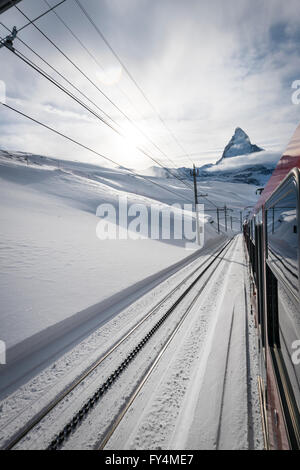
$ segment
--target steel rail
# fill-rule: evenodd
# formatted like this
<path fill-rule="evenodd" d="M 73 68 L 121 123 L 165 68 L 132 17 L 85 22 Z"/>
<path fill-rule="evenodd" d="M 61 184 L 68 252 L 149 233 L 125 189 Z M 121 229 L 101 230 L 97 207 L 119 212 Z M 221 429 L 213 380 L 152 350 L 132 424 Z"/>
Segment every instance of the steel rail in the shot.
<path fill-rule="evenodd" d="M 192 309 L 209 282 L 212 276 L 209 277 L 201 287 L 201 288 L 196 294 L 189 306 L 171 334 L 148 369 L 122 409 L 109 428 L 99 444 L 98 443 L 95 450 L 103 450 L 127 412 L 137 397 L 139 393 L 145 384 L 171 342 L 179 330 Z M 187 290 L 189 292 L 197 284 L 199 280 L 208 270 L 214 263 L 218 257 L 217 256 L 191 285 Z M 227 253 L 233 240 L 232 238 L 229 243 L 221 250 L 220 255 L 228 246 Z M 222 261 L 222 259 L 220 259 L 213 272 L 214 273 Z"/>
<path fill-rule="evenodd" d="M 11 450 L 30 432 L 60 403 L 93 372 L 120 346 L 144 323 L 145 323 L 148 318 L 156 313 L 162 305 L 198 271 L 204 267 L 210 260 L 212 258 L 216 259 L 219 255 L 228 245 L 228 243 L 224 245 L 214 253 L 209 256 L 206 260 L 190 273 L 158 302 L 143 318 L 139 321 L 118 341 L 103 355 L 94 363 L 74 382 L 63 392 L 60 394 L 33 419 L 28 426 L 24 427 L 4 448 L 4 450 Z M 189 265 L 188 265 L 181 269 L 186 269 Z M 190 264 L 195 263 L 194 259 Z"/>
<path fill-rule="evenodd" d="M 119 366 L 113 372 L 107 379 L 96 391 L 93 395 L 72 418 L 60 433 L 56 436 L 46 450 L 58 450 L 67 438 L 76 430 L 80 423 L 94 407 L 101 397 L 106 394 L 106 393 L 143 348 L 157 331 L 165 322 L 178 306 L 186 297 L 203 276 L 219 257 L 222 252 L 232 243 L 232 238 L 219 253 L 186 289 L 154 326 L 142 339 L 132 351 L 127 356 Z M 198 298 L 209 280 L 209 278 L 198 292 L 195 299 Z M 194 301 L 192 301 L 187 311 L 188 313 Z"/>

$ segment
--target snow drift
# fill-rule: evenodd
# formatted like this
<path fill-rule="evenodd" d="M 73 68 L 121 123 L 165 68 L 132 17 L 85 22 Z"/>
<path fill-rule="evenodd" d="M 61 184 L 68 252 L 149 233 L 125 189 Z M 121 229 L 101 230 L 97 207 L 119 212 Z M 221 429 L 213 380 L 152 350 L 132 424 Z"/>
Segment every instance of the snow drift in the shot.
<path fill-rule="evenodd" d="M 1 324 L 0 340 L 5 341 L 8 351 L 8 364 L 32 352 L 57 335 L 65 334 L 75 326 L 99 315 L 105 320 L 107 311 L 112 315 L 124 307 L 124 303 L 132 301 L 173 270 L 178 268 L 198 249 L 196 244 L 188 251 L 184 240 L 99 240 L 95 234 L 99 220 L 96 216 L 97 207 L 102 203 L 116 205 L 119 197 L 127 195 L 129 203 L 142 203 L 148 207 L 156 205 L 163 209 L 175 203 L 183 203 L 192 196 L 189 190 L 175 179 L 172 183 L 173 194 L 143 179 L 135 177 L 120 169 L 112 169 L 75 162 L 67 162 L 26 154 L 9 154 L 3 152 L 0 156 L 0 257 L 1 261 L 0 284 L 1 308 L 0 312 Z M 206 243 L 219 236 L 215 226 L 207 216 L 205 232 Z M 170 188 L 170 179 L 156 178 L 163 187 Z"/>

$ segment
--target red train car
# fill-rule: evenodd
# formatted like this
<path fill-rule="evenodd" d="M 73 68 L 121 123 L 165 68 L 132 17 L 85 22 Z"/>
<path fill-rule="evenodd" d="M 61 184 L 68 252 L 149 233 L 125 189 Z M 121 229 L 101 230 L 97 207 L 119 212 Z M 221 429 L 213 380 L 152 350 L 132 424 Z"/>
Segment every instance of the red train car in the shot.
<path fill-rule="evenodd" d="M 299 184 L 300 154 L 300 124 L 288 147 L 277 166 L 254 210 L 244 226 L 245 241 L 247 245 L 253 280 L 253 302 L 257 319 L 260 365 L 259 383 L 265 440 L 265 448 L 270 449 L 300 449 L 300 283 L 299 279 L 300 265 L 300 230 L 299 226 L 300 194 Z"/>

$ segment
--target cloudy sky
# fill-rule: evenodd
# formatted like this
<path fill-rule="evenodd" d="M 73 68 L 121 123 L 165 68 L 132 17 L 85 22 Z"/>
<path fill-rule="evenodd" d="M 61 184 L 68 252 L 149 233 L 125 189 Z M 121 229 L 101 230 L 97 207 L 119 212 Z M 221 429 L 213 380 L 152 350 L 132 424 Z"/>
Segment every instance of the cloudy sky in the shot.
<path fill-rule="evenodd" d="M 137 168 L 152 166 L 153 162 L 134 147 L 139 147 L 164 164 L 190 165 L 190 158 L 198 164 L 213 162 L 218 159 L 237 126 L 243 127 L 253 142 L 269 150 L 284 149 L 300 120 L 300 106 L 292 103 L 292 83 L 300 78 L 300 0 L 168 0 L 81 0 L 81 2 L 149 100 L 146 100 L 96 31 L 73 0 L 68 0 L 55 10 L 81 42 L 77 41 L 53 12 L 38 21 L 37 25 L 83 72 L 90 80 L 81 73 L 31 25 L 18 33 L 21 39 L 62 74 L 90 100 L 80 98 L 103 117 L 99 108 L 109 116 L 125 137 L 121 137 L 45 79 L 5 48 L 0 49 L 0 78 L 6 85 L 6 103 L 126 166 Z M 106 164 L 104 161 L 0 106 L 0 148 L 18 150 L 65 158 L 80 159 Z M 13 8 L 1 16 L 0 35 L 2 39 L 7 33 L 3 25 L 9 27 L 26 25 L 27 21 L 20 12 Z M 57 75 L 19 41 L 15 40 L 16 49 L 41 67 L 78 96 L 78 92 Z M 31 20 L 48 9 L 45 0 L 22 0 L 19 6 Z M 46 0 L 52 7 L 58 0 Z M 111 100 L 106 99 L 101 91 Z"/>

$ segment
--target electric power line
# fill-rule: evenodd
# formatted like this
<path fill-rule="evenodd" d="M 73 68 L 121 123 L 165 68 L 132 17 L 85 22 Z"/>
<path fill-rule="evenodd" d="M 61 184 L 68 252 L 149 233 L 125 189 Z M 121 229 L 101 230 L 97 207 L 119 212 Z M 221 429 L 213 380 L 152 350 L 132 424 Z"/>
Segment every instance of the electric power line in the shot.
<path fill-rule="evenodd" d="M 29 22 L 20 28 L 19 27 L 18 32 L 22 31 L 23 30 L 37 21 L 52 11 L 53 11 L 58 7 L 64 3 L 66 2 L 66 0 L 62 0 L 57 4 L 52 7 L 51 8 L 34 19 L 32 20 L 28 20 Z M 48 6 L 50 6 L 49 4 Z"/>
<path fill-rule="evenodd" d="M 80 9 L 102 39 L 117 60 L 125 71 L 128 76 L 157 116 L 161 122 L 173 139 L 189 159 L 193 165 L 193 162 L 189 155 L 178 140 L 174 134 L 167 125 L 166 123 L 159 113 L 156 108 L 149 99 L 146 94 L 141 87 L 137 82 L 123 61 L 117 53 L 113 48 L 100 29 L 93 20 L 87 11 L 79 0 L 74 0 Z"/>
<path fill-rule="evenodd" d="M 118 110 L 125 118 L 130 120 L 126 114 L 103 92 L 85 73 L 74 61 L 69 58 L 67 54 L 63 52 L 61 48 L 60 48 L 34 23 L 32 25 L 55 47 L 82 75 Z M 145 152 L 145 151 L 138 147 L 135 148 L 143 153 L 155 163 L 157 164 L 165 170 L 171 175 L 180 181 L 192 190 L 192 187 L 187 183 L 176 175 L 172 173 L 169 169 L 165 167 L 155 159 Z M 16 4 L 15 7 L 29 22 L 30 19 Z M 124 137 L 123 135 L 118 132 L 118 133 Z M 111 128 L 113 127 L 109 126 Z"/>
<path fill-rule="evenodd" d="M 39 54 L 35 51 L 24 41 L 19 37 L 17 35 L 16 39 L 20 42 L 37 57 L 43 62 L 58 75 L 87 100 L 101 112 L 110 120 L 119 127 L 119 124 L 101 108 L 84 93 L 60 72 Z M 0 23 L 7 31 L 10 31 L 8 27 L 1 22 Z"/>
<path fill-rule="evenodd" d="M 71 27 L 66 24 L 66 23 L 56 11 L 53 12 L 60 22 L 63 24 L 73 37 L 81 46 L 86 52 L 94 61 L 101 70 L 105 73 L 103 66 L 99 62 L 91 52 L 85 45 L 78 37 L 74 32 Z M 176 163 L 159 147 L 153 141 L 153 140 L 148 137 L 137 124 L 133 122 L 133 120 L 126 115 L 127 120 L 143 135 L 143 137 L 147 139 L 174 167 L 176 167 Z M 126 93 L 118 87 L 119 91 L 123 94 L 132 106 L 133 106 L 132 102 Z M 45 4 L 50 7 L 48 0 L 44 0 Z M 179 169 L 185 179 L 186 175 Z M 135 107 L 133 108 L 138 112 Z"/>
<path fill-rule="evenodd" d="M 95 86 L 100 93 L 127 119 L 162 153 L 169 161 L 171 161 L 167 155 L 141 131 L 123 111 L 106 95 L 53 41 L 34 23 L 50 12 L 53 11 L 75 38 L 79 41 L 82 46 L 96 62 L 98 66 L 100 66 L 98 62 L 95 58 L 79 39 L 54 10 L 67 0 L 63 0 L 51 8 L 31 21 L 24 12 L 20 8 L 15 5 L 16 8 L 29 22 L 18 30 L 21 31 L 31 24 L 70 62 L 79 72 L 83 74 L 88 81 Z M 131 74 L 128 69 L 109 43 L 98 27 L 84 8 L 79 0 L 75 1 L 84 14 L 94 27 L 105 43 L 143 96 L 173 138 L 187 156 L 191 159 L 176 137 L 168 127 L 146 95 Z M 101 116 L 97 115 L 74 95 L 47 74 L 39 67 L 20 53 L 15 54 L 58 87 L 83 106 L 90 112 L 91 112 L 105 124 L 120 135 L 124 136 L 112 126 L 104 120 Z M 98 106 L 94 103 L 59 72 L 55 69 L 24 42 L 21 40 L 26 46 L 73 87 L 95 106 Z M 149 158 L 164 169 L 168 171 L 171 175 L 189 187 L 185 182 L 165 168 L 156 160 L 155 160 L 142 149 L 138 148 L 136 149 L 142 152 Z M 204 196 L 209 203 L 218 209 L 218 206 L 211 201 L 205 196 Z M 114 120 L 99 107 L 97 108 L 110 119 Z M 44 0 L 46 4 L 50 7 L 48 2 Z M 10 29 L 1 24 L 8 30 Z M 120 125 L 114 121 L 118 126 Z"/>
<path fill-rule="evenodd" d="M 137 127 L 125 113 L 102 92 L 89 78 L 70 58 L 47 37 L 35 24 L 35 22 L 43 17 L 52 11 L 53 11 L 75 38 L 79 41 L 81 45 L 95 61 L 94 57 L 79 39 L 54 10 L 67 0 L 63 0 L 33 20 L 30 20 L 21 9 L 16 6 L 17 9 L 29 22 L 18 30 L 21 31 L 30 25 L 33 25 L 48 41 L 62 53 L 64 57 L 72 63 L 72 65 L 80 71 L 106 98 L 110 102 L 118 109 L 120 113 L 132 123 L 136 127 Z M 75 0 L 77 4 L 93 25 L 126 72 L 129 77 L 134 83 L 165 126 L 179 146 L 181 145 L 162 119 L 157 111 L 130 73 L 127 68 L 112 48 L 104 36 L 83 7 L 79 0 Z M 66 93 L 98 118 L 116 132 L 121 135 L 116 129 L 104 120 L 101 116 L 97 115 L 74 95 L 47 74 L 39 67 L 22 54 L 17 51 L 16 55 L 25 62 Z M 171 161 L 167 155 L 154 143 L 138 128 L 138 129 L 163 155 Z M 155 162 L 165 169 L 160 163 L 147 154 L 141 149 L 137 148 L 141 151 Z M 51 67 L 72 86 L 74 85 L 61 74 L 52 67 Z M 82 93 L 76 86 L 75 89 L 81 93 L 84 97 L 90 101 L 88 97 Z M 204 196 L 214 207 L 219 208 L 216 205 L 205 196 Z M 99 108 L 111 121 L 112 118 Z M 179 181 L 183 182 L 181 179 L 171 173 L 171 175 L 176 177 Z M 43 1 L 50 7 L 49 3 L 45 0 Z M 29 49 L 36 54 L 30 47 Z M 51 128 L 51 130 L 55 132 L 55 130 Z M 100 66 L 97 60 L 96 63 Z M 40 55 L 39 57 L 44 60 Z M 28 115 L 27 117 L 32 120 Z M 186 151 L 181 147 L 184 152 Z M 45 60 L 45 62 L 50 66 Z M 96 107 L 95 103 L 93 103 Z M 150 180 L 153 184 L 152 180 Z M 22 41 L 27 46 L 26 44 Z"/>
<path fill-rule="evenodd" d="M 122 169 L 126 170 L 134 176 L 145 180 L 171 193 L 176 195 L 177 198 L 179 195 L 170 189 L 163 186 L 149 178 L 142 175 L 136 173 L 131 169 L 119 164 L 112 159 L 83 144 L 55 129 L 28 115 L 12 107 L 5 103 L 0 102 L 0 104 L 6 108 L 11 110 L 23 117 L 24 117 L 33 122 L 62 137 L 76 145 L 111 163 L 112 163 Z M 193 204 L 193 201 L 189 199 L 188 201 Z"/>
<path fill-rule="evenodd" d="M 99 61 L 95 56 L 83 42 L 74 32 L 72 29 L 66 22 L 57 12 L 58 11 L 53 11 L 53 12 L 58 19 L 65 27 L 70 33 L 73 37 L 81 46 L 95 63 L 101 70 L 104 74 L 105 73 L 105 69 Z M 127 94 L 118 86 L 117 87 L 120 92 L 126 99 L 136 112 L 139 114 L 131 100 Z M 47 6 L 51 6 L 48 1 L 49 0 L 44 0 Z"/>
<path fill-rule="evenodd" d="M 58 82 L 52 77 L 40 68 L 39 66 L 29 59 L 23 54 L 16 50 L 13 52 L 16 56 L 40 74 L 49 81 L 75 101 L 103 123 L 107 125 L 111 129 L 123 138 L 127 138 L 121 132 L 109 123 L 98 114 Z M 163 167 L 160 162 L 156 160 L 152 157 L 145 151 L 137 146 L 137 149 L 165 170 L 173 177 L 184 184 L 190 190 L 189 185 L 188 185 L 174 174 L 170 170 Z"/>
<path fill-rule="evenodd" d="M 109 124 L 100 116 L 88 107 L 80 100 L 76 96 L 71 93 L 64 87 L 56 81 L 44 71 L 21 53 L 15 50 L 15 55 L 35 70 L 41 74 L 51 82 L 67 94 L 79 104 L 81 105 L 104 123 L 120 135 L 122 135 L 118 131 Z M 208 202 L 209 202 L 217 208 L 215 204 L 207 198 Z M 28 116 L 24 115 L 25 117 L 27 117 L 35 122 L 39 122 L 34 120 Z M 51 130 L 56 131 L 48 126 L 44 126 Z M 97 154 L 101 157 L 106 158 L 101 154 Z M 117 163 L 105 158 L 115 164 Z M 159 184 L 152 182 L 154 181 L 150 180 L 153 184 Z M 128 170 L 125 166 L 124 169 Z M 179 181 L 183 181 L 180 178 Z M 12 107 L 11 109 L 15 110 Z M 14 111 L 18 112 L 17 110 Z M 173 174 L 170 175 L 173 176 Z M 205 197 L 207 196 L 202 196 Z"/>
<path fill-rule="evenodd" d="M 37 65 L 32 61 L 26 57 L 26 56 L 15 49 L 14 51 L 15 55 L 28 65 L 41 74 L 44 78 L 48 79 L 51 83 L 58 87 L 61 91 L 65 92 L 67 95 L 73 99 L 91 113 L 102 122 L 108 126 L 120 136 L 126 139 L 126 136 L 119 131 L 113 126 L 105 120 L 98 114 L 90 108 L 77 97 L 64 87 L 52 77 L 44 71 Z M 173 177 L 184 184 L 184 185 L 190 189 L 188 184 L 174 174 L 169 169 L 164 167 L 159 161 L 154 159 L 145 151 L 139 147 L 135 147 L 141 152 L 142 152 L 145 156 L 149 158 L 169 173 Z M 102 109 L 101 111 L 106 114 Z M 119 124 L 114 121 L 117 125 Z M 111 118 L 107 115 L 111 119 Z"/>

